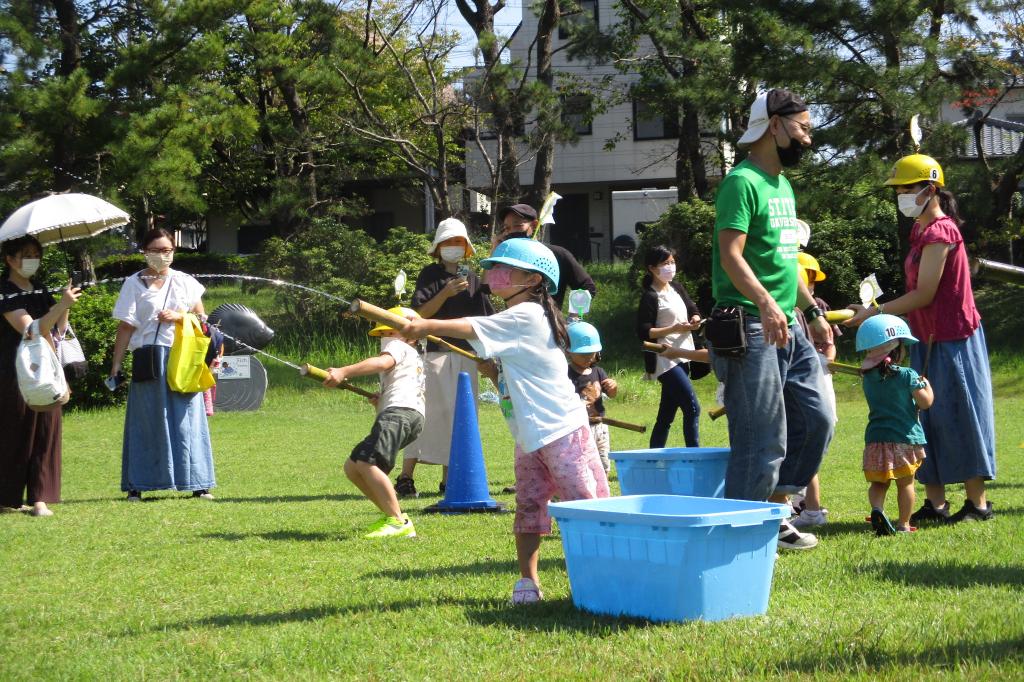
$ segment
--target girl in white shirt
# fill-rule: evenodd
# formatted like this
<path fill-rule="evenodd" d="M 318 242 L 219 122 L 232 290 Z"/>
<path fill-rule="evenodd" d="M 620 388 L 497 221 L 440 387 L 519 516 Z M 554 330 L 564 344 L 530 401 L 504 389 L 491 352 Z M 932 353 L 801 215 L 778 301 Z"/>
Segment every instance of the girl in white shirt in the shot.
<path fill-rule="evenodd" d="M 514 528 L 521 577 L 513 589 L 513 604 L 533 603 L 542 599 L 537 568 L 541 536 L 550 533 L 551 522 L 546 505 L 555 494 L 563 501 L 609 496 L 607 479 L 589 428 L 587 412 L 568 378 L 568 365 L 563 351 L 570 346 L 564 321 L 550 294 L 556 290 L 559 276 L 558 264 L 550 250 L 540 242 L 522 238 L 506 240 L 496 247 L 491 257 L 482 261 L 491 292 L 507 301 L 507 310 L 488 317 L 472 317 L 448 320 L 412 319 L 401 334 L 408 338 L 422 338 L 429 334 L 467 339 L 482 357 L 495 359 L 491 377 L 499 387 L 502 409 L 515 439 L 516 510 Z"/>

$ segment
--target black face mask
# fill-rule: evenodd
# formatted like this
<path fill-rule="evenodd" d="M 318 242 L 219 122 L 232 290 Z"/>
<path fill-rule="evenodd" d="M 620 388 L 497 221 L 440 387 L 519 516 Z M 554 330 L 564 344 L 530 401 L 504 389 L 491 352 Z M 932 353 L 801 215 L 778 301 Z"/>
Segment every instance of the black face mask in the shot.
<path fill-rule="evenodd" d="M 780 162 L 783 167 L 791 167 L 797 165 L 800 161 L 803 154 L 806 148 L 798 141 L 790 136 L 787 131 L 787 136 L 790 140 L 789 145 L 785 147 L 781 147 L 776 142 L 776 149 Z"/>
<path fill-rule="evenodd" d="M 502 237 L 502 241 L 507 241 L 508 239 L 519 238 L 529 238 L 528 232 L 524 231 L 518 231 L 506 234 Z"/>

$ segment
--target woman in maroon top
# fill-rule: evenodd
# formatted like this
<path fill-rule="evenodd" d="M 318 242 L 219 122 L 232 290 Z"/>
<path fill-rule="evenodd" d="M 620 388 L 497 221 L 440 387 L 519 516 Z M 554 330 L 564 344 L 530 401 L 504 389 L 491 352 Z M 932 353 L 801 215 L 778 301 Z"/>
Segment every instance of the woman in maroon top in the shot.
<path fill-rule="evenodd" d="M 943 171 L 932 157 L 916 154 L 899 159 L 885 184 L 895 187 L 899 210 L 908 217 L 917 218 L 910 235 L 910 249 L 904 264 L 908 293 L 871 309 L 851 305 L 858 313 L 847 324 L 858 325 L 869 316 L 883 312 L 908 316 L 912 333 L 922 342 L 912 347 L 911 364 L 921 375 L 926 373 L 935 393 L 933 406 L 919 415 L 928 441 L 925 460 L 916 476 L 925 485 L 927 497 L 922 508 L 910 517 L 913 522 L 934 521 L 990 520 L 993 516 L 992 504 L 986 500 L 985 481 L 994 479 L 996 471 L 992 385 L 984 334 L 972 292 L 968 260 L 959 226 L 960 221 L 954 196 L 943 188 Z M 951 515 L 944 485 L 964 482 L 967 500 L 959 511 Z M 928 368 L 923 367 L 931 348 Z"/>

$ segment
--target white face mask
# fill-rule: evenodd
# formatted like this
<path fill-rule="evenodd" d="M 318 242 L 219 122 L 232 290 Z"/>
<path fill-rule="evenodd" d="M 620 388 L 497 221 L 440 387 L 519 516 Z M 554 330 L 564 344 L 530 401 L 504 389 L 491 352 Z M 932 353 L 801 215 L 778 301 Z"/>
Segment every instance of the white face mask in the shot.
<path fill-rule="evenodd" d="M 461 246 L 445 246 L 439 248 L 439 254 L 442 260 L 446 262 L 455 263 L 461 260 L 465 255 L 465 248 Z"/>
<path fill-rule="evenodd" d="M 147 253 L 145 255 L 148 266 L 154 270 L 160 272 L 169 267 L 173 261 L 173 253 L 169 254 Z"/>
<path fill-rule="evenodd" d="M 37 272 L 40 266 L 41 259 L 37 258 L 21 258 L 21 265 L 19 271 L 23 277 L 30 278 Z"/>
<path fill-rule="evenodd" d="M 928 188 L 924 188 L 919 192 L 915 194 L 901 194 L 897 195 L 897 202 L 899 211 L 908 218 L 915 218 L 919 216 L 930 201 L 926 201 L 921 205 L 917 205 L 917 200 L 920 196 L 922 192 L 926 192 Z"/>
<path fill-rule="evenodd" d="M 657 268 L 657 272 L 660 279 L 664 281 L 670 281 L 674 279 L 676 272 L 676 264 L 671 264 L 669 265 L 664 265 Z"/>

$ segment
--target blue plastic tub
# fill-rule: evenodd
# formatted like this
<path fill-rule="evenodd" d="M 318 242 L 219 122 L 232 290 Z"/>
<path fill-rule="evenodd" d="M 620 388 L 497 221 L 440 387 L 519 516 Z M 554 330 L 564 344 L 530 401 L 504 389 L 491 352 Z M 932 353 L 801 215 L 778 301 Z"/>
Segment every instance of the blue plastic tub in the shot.
<path fill-rule="evenodd" d="M 789 515 L 787 507 L 780 504 L 687 496 L 645 495 L 550 503 L 549 512 L 559 523 L 573 600 L 576 607 L 600 614 L 636 616 L 656 621 L 718 620 L 763 614 L 767 610 L 780 522 Z"/>
<path fill-rule="evenodd" d="M 726 471 L 730 454 L 729 448 L 662 448 L 612 452 L 608 456 L 614 460 L 622 495 L 651 495 L 666 494 L 721 498 L 724 494 Z"/>

